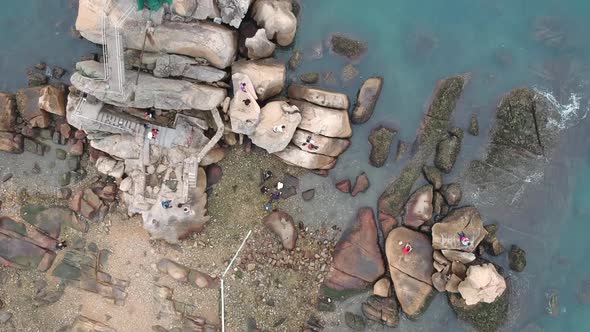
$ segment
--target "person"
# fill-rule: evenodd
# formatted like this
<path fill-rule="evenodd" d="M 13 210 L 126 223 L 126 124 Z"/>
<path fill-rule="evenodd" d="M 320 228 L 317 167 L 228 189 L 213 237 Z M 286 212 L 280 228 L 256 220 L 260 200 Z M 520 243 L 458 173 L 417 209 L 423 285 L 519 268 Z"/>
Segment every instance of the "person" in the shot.
<path fill-rule="evenodd" d="M 464 232 L 462 232 L 458 234 L 460 239 L 461 244 L 464 246 L 470 246 L 471 244 L 470 239 L 466 236 Z"/>
<path fill-rule="evenodd" d="M 242 82 L 240 84 L 240 89 L 242 92 L 246 92 L 246 83 Z"/>
<path fill-rule="evenodd" d="M 267 194 L 270 190 L 267 186 L 262 186 L 260 189 L 261 193 L 263 194 Z"/>
<path fill-rule="evenodd" d="M 157 135 L 159 134 L 159 130 L 154 128 L 151 132 L 152 132 L 152 137 L 155 141 Z"/>
<path fill-rule="evenodd" d="M 278 200 L 280 197 L 282 193 L 279 191 L 275 191 L 277 192 L 272 192 L 271 195 L 271 199 L 274 200 Z"/>
<path fill-rule="evenodd" d="M 149 140 L 150 140 L 154 139 L 153 132 L 151 131 L 149 132 L 148 132 L 147 136 Z"/>
<path fill-rule="evenodd" d="M 167 209 L 172 208 L 171 201 L 172 200 L 164 200 L 166 201 L 162 201 L 161 204 L 164 209 Z"/>
<path fill-rule="evenodd" d="M 274 127 L 273 128 L 273 132 L 276 133 L 281 133 L 285 131 L 283 130 L 287 127 L 284 125 L 278 125 Z"/>
<path fill-rule="evenodd" d="M 264 209 L 264 210 L 268 212 L 272 210 L 272 206 L 270 202 L 270 201 L 266 203 L 265 202 Z"/>
<path fill-rule="evenodd" d="M 408 243 L 406 243 L 404 247 L 402 249 L 402 253 L 405 255 L 407 255 L 411 253 L 413 249 L 411 245 Z"/>
<path fill-rule="evenodd" d="M 143 125 L 144 129 L 149 129 L 150 127 L 150 125 L 146 123 L 144 124 Z"/>
<path fill-rule="evenodd" d="M 314 140 L 313 140 L 311 135 L 308 135 L 306 139 L 306 142 L 301 145 L 304 146 L 308 146 L 306 147 L 310 150 L 316 150 L 320 147 L 316 145 Z"/>
<path fill-rule="evenodd" d="M 61 250 L 67 247 L 67 245 L 66 241 L 62 241 L 56 244 L 56 250 Z"/>
<path fill-rule="evenodd" d="M 271 178 L 273 175 L 272 171 L 268 170 L 263 173 L 263 181 L 265 181 Z"/>

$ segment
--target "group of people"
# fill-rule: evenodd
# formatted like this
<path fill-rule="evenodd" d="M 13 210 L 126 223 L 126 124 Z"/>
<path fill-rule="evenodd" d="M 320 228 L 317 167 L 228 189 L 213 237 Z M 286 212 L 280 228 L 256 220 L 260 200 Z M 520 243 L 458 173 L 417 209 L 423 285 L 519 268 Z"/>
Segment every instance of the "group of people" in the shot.
<path fill-rule="evenodd" d="M 284 189 L 284 184 L 279 181 L 271 188 L 265 185 L 266 181 L 273 177 L 272 171 L 268 170 L 262 173 L 262 185 L 260 190 L 263 195 L 269 195 L 269 200 L 264 205 L 264 210 L 268 212 L 272 210 L 272 202 L 281 198 L 282 192 L 283 187 Z"/>
<path fill-rule="evenodd" d="M 464 232 L 460 232 L 462 233 L 458 233 L 459 239 L 461 244 L 466 247 L 471 245 L 471 241 L 470 241 L 469 237 L 466 236 Z M 413 247 L 409 244 L 411 243 L 405 243 L 405 245 L 404 246 L 402 240 L 401 242 L 400 240 L 399 245 L 403 245 L 402 250 L 403 255 L 408 255 L 413 251 Z"/>

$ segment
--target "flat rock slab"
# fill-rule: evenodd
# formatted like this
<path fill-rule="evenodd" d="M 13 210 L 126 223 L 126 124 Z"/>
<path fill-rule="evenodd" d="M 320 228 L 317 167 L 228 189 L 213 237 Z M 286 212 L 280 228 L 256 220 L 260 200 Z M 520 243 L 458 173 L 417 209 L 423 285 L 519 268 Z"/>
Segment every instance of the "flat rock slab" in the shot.
<path fill-rule="evenodd" d="M 333 157 L 337 157 L 338 156 L 347 150 L 351 143 L 348 139 L 333 138 L 320 135 L 307 131 L 301 129 L 297 129 L 293 136 L 292 142 L 294 145 L 307 152 L 321 154 Z M 309 148 L 307 139 L 310 137 L 317 149 Z"/>
<path fill-rule="evenodd" d="M 408 275 L 413 278 L 421 281 L 431 286 L 432 282 L 431 277 L 433 273 L 433 250 L 429 239 L 425 234 L 403 227 L 399 227 L 392 230 L 387 237 L 385 246 L 385 250 L 390 269 L 395 269 Z M 403 254 L 402 250 L 406 243 L 409 243 L 413 249 L 410 254 Z"/>
<path fill-rule="evenodd" d="M 288 89 L 288 96 L 291 98 L 304 100 L 319 106 L 343 110 L 348 110 L 350 106 L 350 103 L 347 95 L 318 88 L 296 84 L 292 84 Z"/>
<path fill-rule="evenodd" d="M 335 166 L 336 162 L 336 158 L 319 154 L 310 153 L 302 150 L 292 145 L 290 145 L 282 151 L 273 154 L 289 164 L 301 167 L 308 169 L 331 169 Z"/>
<path fill-rule="evenodd" d="M 340 110 L 323 107 L 307 102 L 299 100 L 291 100 L 291 103 L 299 108 L 302 115 L 302 120 L 299 126 L 299 128 L 321 135 L 329 137 L 348 138 L 352 136 L 352 128 L 349 120 L 349 116 L 347 111 Z"/>
<path fill-rule="evenodd" d="M 454 210 L 441 221 L 435 224 L 432 228 L 432 246 L 436 249 L 447 249 L 458 250 L 472 253 L 488 233 L 483 226 L 483 222 L 481 216 L 475 207 L 464 207 L 459 209 Z M 460 240 L 459 233 L 463 233 L 469 238 L 472 243 L 468 246 L 464 246 Z"/>
<path fill-rule="evenodd" d="M 256 127 L 254 134 L 250 135 L 252 143 L 264 149 L 269 153 L 274 153 L 284 150 L 289 144 L 302 118 L 297 107 L 289 105 L 284 101 L 273 101 L 265 105 L 260 112 L 260 121 Z M 281 131 L 274 131 L 278 127 L 282 128 Z"/>

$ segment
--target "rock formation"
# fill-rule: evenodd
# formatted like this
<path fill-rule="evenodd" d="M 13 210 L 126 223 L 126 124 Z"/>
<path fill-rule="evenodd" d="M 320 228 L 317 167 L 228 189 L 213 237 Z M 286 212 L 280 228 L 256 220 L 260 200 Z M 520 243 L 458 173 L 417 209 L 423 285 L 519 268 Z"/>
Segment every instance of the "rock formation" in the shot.
<path fill-rule="evenodd" d="M 377 231 L 372 208 L 361 208 L 358 212 L 357 220 L 351 231 L 340 239 L 335 249 L 334 259 L 324 283 L 329 288 L 340 291 L 344 290 L 363 289 L 367 287 L 378 279 L 385 272 L 382 255 L 378 243 Z"/>
<path fill-rule="evenodd" d="M 260 107 L 256 101 L 258 98 L 253 85 L 250 79 L 247 75 L 240 73 L 236 73 L 232 75 L 232 80 L 234 97 L 230 102 L 228 115 L 230 116 L 231 126 L 232 131 L 239 134 L 249 135 L 253 134 L 260 121 Z"/>

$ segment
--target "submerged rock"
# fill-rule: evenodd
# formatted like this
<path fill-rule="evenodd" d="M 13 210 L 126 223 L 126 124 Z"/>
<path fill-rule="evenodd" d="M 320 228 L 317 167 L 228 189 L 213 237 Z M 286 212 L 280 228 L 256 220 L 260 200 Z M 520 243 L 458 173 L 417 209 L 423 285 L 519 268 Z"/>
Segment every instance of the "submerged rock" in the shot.
<path fill-rule="evenodd" d="M 288 0 L 257 0 L 254 4 L 252 10 L 252 16 L 259 26 L 265 29 L 267 37 L 269 40 L 276 39 L 277 43 L 282 46 L 288 46 L 293 42 L 297 28 L 297 19 L 293 13 L 293 8 L 292 1 Z"/>
<path fill-rule="evenodd" d="M 382 255 L 379 248 L 377 230 L 372 209 L 366 207 L 359 209 L 356 222 L 353 226 L 352 230 L 341 238 L 335 248 L 334 259 L 324 283 L 329 288 L 340 291 L 342 290 L 363 289 L 370 285 L 383 275 L 385 271 Z"/>
<path fill-rule="evenodd" d="M 292 250 L 295 248 L 298 236 L 292 217 L 286 213 L 282 212 L 274 212 L 264 218 L 263 222 L 265 226 L 279 237 L 284 248 L 288 250 Z"/>
<path fill-rule="evenodd" d="M 361 316 L 350 312 L 346 312 L 345 315 L 345 324 L 354 331 L 364 331 L 366 327 L 366 323 L 364 318 Z"/>
<path fill-rule="evenodd" d="M 383 83 L 383 77 L 371 77 L 365 81 L 359 90 L 355 106 L 352 112 L 351 121 L 355 124 L 361 124 L 367 122 L 372 115 L 382 89 Z"/>
<path fill-rule="evenodd" d="M 509 257 L 509 265 L 511 270 L 518 272 L 522 272 L 526 266 L 526 254 L 524 250 L 516 245 L 512 245 L 510 249 L 508 259 Z"/>
<path fill-rule="evenodd" d="M 350 179 L 346 179 L 341 181 L 340 181 L 335 185 L 338 190 L 344 193 L 350 193 L 351 191 L 351 183 Z"/>
<path fill-rule="evenodd" d="M 441 189 L 443 182 L 443 176 L 440 170 L 435 167 L 431 166 L 424 166 L 422 169 L 423 174 L 426 180 L 432 185 L 435 190 L 437 190 Z"/>
<path fill-rule="evenodd" d="M 342 34 L 334 34 L 331 38 L 331 45 L 332 49 L 336 54 L 344 56 L 352 59 L 357 58 L 364 54 L 368 49 L 368 44 L 363 41 L 356 40 Z"/>
<path fill-rule="evenodd" d="M 371 145 L 370 159 L 370 164 L 375 167 L 382 167 L 386 162 L 388 158 L 393 140 L 397 132 L 395 129 L 388 128 L 381 126 L 373 129 L 369 136 L 369 142 Z"/>
<path fill-rule="evenodd" d="M 470 118 L 468 129 L 468 133 L 473 136 L 478 136 L 479 134 L 479 123 L 476 115 L 474 114 L 472 114 Z"/>
<path fill-rule="evenodd" d="M 319 82 L 320 76 L 318 72 L 306 72 L 308 73 L 304 73 L 299 76 L 300 81 L 307 84 L 315 84 Z"/>

